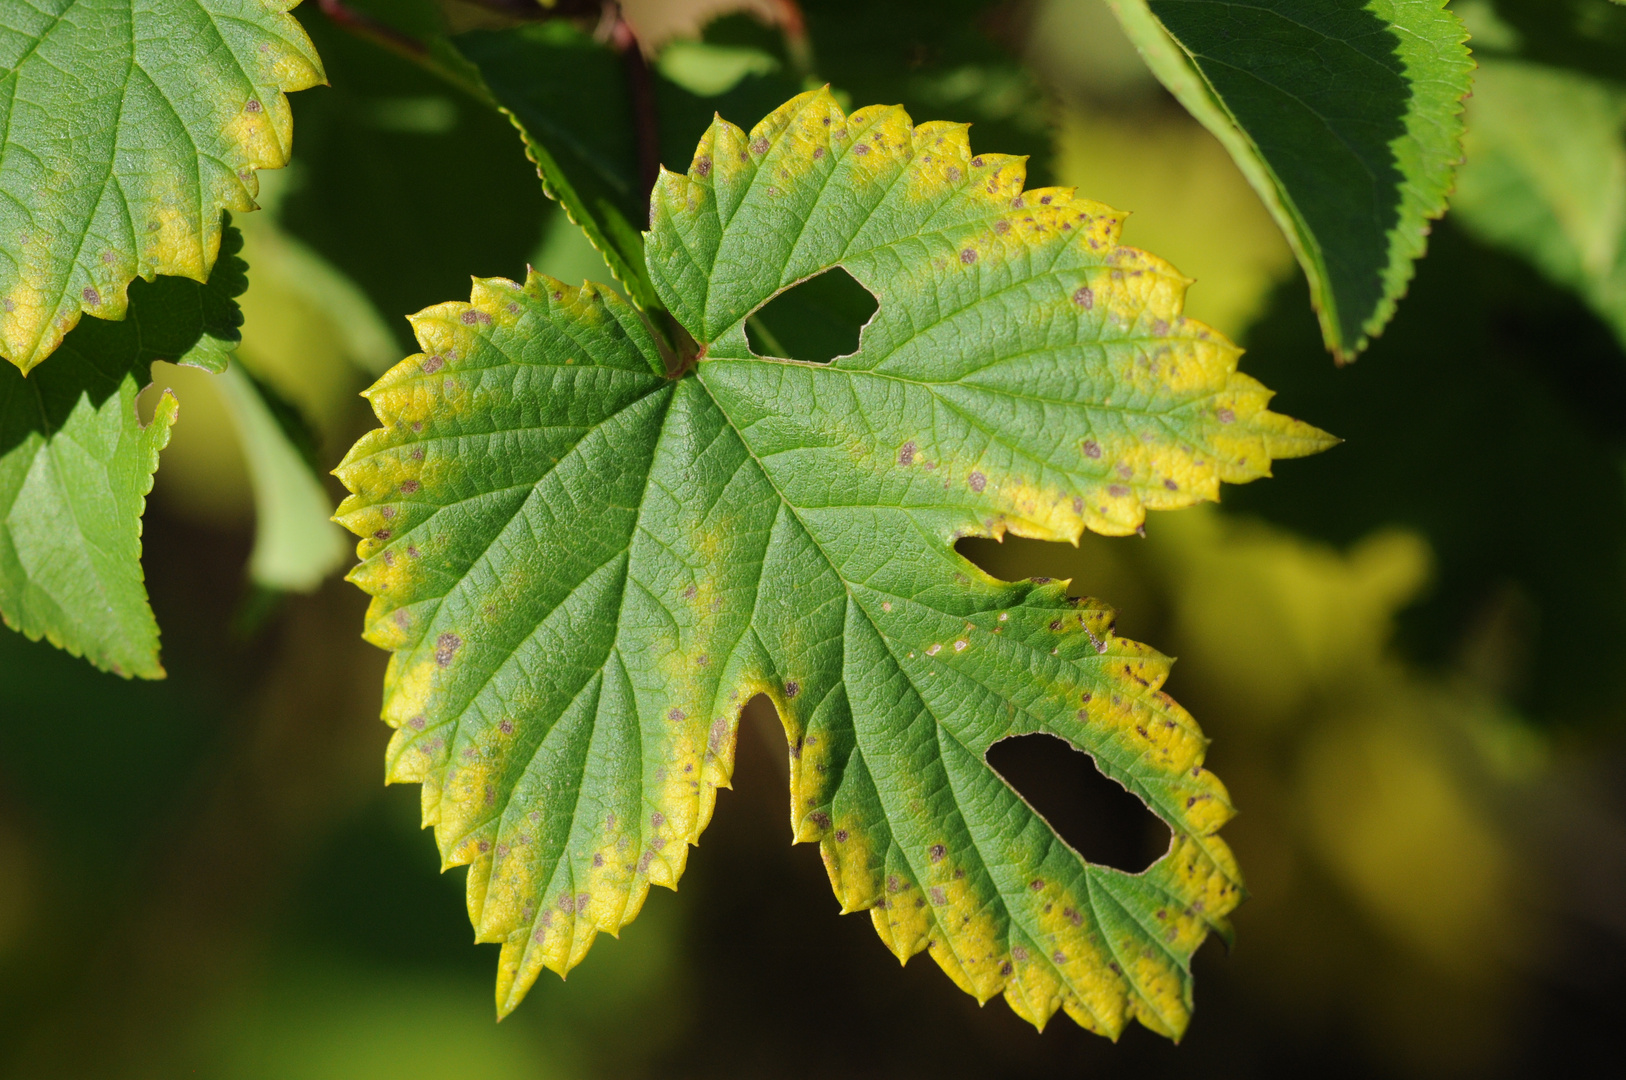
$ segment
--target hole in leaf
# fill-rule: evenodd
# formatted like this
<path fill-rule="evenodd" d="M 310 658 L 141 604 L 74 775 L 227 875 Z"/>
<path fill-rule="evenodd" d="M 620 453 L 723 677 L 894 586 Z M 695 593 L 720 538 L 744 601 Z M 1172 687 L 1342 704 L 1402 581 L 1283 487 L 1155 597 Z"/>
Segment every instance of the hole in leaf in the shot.
<path fill-rule="evenodd" d="M 746 328 L 749 344 L 757 355 L 819 363 L 857 351 L 861 329 L 879 307 L 876 298 L 843 269 L 836 266 L 781 293 L 748 318 Z"/>
<path fill-rule="evenodd" d="M 1057 833 L 1089 862 L 1133 873 L 1142 872 L 1170 849 L 1172 832 L 1139 798 L 1098 771 L 1092 758 L 1059 738 L 1045 734 L 1028 734 L 1002 740 L 988 749 L 985 760 L 1054 827 Z"/>

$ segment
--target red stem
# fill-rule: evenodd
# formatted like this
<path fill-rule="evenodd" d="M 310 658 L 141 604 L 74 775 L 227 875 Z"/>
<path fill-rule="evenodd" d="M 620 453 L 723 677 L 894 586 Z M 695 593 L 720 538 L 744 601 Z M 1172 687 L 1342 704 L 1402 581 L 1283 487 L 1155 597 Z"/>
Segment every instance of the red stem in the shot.
<path fill-rule="evenodd" d="M 622 15 L 619 4 L 612 0 L 606 0 L 606 13 L 613 16 L 609 37 L 612 45 L 620 55 L 627 79 L 634 113 L 638 150 L 641 187 L 647 204 L 658 178 L 660 162 L 659 124 L 652 76 L 645 56 L 633 30 Z"/>
<path fill-rule="evenodd" d="M 352 9 L 340 0 L 318 0 L 319 9 L 336 25 L 356 35 L 415 61 L 423 61 L 428 55 L 428 49 L 422 42 L 370 16 Z"/>

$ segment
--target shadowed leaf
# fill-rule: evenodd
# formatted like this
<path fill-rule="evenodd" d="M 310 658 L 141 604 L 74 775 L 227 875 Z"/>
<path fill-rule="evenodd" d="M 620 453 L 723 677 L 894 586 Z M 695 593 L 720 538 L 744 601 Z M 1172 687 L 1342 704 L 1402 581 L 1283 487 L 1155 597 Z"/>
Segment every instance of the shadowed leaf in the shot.
<path fill-rule="evenodd" d="M 1341 360 L 1353 358 L 1388 323 L 1424 249 L 1431 219 L 1441 216 L 1461 154 L 1461 110 L 1472 70 L 1461 22 L 1437 0 L 1236 0 L 1107 0 L 1155 74 L 1189 111 L 1224 144 L 1287 236 L 1308 279 L 1327 347 Z"/>
<path fill-rule="evenodd" d="M 564 19 L 501 30 L 468 32 L 453 38 L 451 44 L 519 130 L 547 194 L 588 237 L 637 305 L 646 310 L 660 307 L 644 264 L 642 229 L 647 228 L 648 193 L 642 153 L 652 153 L 663 160 L 681 161 L 716 112 L 755 121 L 797 87 L 776 69 L 742 70 L 714 94 L 702 95 L 675 82 L 659 68 L 647 74 L 650 99 L 646 116 L 636 109 L 625 57 Z M 652 144 L 640 151 L 640 138 L 649 138 Z M 655 128 L 641 134 L 646 122 Z"/>
<path fill-rule="evenodd" d="M 1626 86 L 1555 68 L 1515 60 L 1482 60 L 1470 109 L 1469 164 L 1463 171 L 1453 210 L 1463 225 L 1482 239 L 1525 256 L 1552 281 L 1576 291 L 1626 344 Z"/>
<path fill-rule="evenodd" d="M 237 342 L 241 316 L 234 298 L 246 288 L 245 265 L 236 256 L 242 239 L 228 221 L 222 228 L 221 251 L 206 285 L 175 276 L 132 282 L 126 318 L 115 323 L 86 317 L 65 337 L 52 363 L 25 377 L 15 367 L 0 364 L 0 613 L 7 625 L 36 640 L 42 637 L 103 669 L 124 675 L 159 678 L 158 630 L 147 601 L 140 561 L 141 514 L 178 405 L 168 390 L 161 396 L 150 424 L 140 424 L 135 397 L 150 381 L 153 362 L 166 359 L 218 372 L 225 370 L 227 355 Z"/>

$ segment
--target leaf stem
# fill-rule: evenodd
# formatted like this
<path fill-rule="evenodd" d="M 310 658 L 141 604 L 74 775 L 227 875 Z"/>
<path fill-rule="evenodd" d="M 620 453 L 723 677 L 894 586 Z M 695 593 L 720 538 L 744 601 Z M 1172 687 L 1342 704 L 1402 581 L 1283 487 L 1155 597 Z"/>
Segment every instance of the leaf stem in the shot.
<path fill-rule="evenodd" d="M 357 37 L 370 42 L 415 63 L 488 106 L 497 107 L 497 103 L 476 73 L 473 77 L 447 63 L 443 52 L 439 52 L 429 44 L 374 17 L 354 10 L 341 0 L 317 0 L 319 8 L 335 25 Z"/>
<path fill-rule="evenodd" d="M 606 0 L 604 8 L 609 25 L 609 42 L 620 55 L 627 80 L 634 116 L 638 150 L 641 188 L 646 207 L 658 177 L 660 164 L 659 124 L 652 77 L 647 59 L 632 27 L 624 18 L 620 4 L 614 0 Z"/>
<path fill-rule="evenodd" d="M 429 61 L 429 49 L 424 43 L 376 18 L 353 9 L 341 0 L 318 0 L 319 9 L 336 25 L 353 34 L 407 58 L 421 63 Z"/>
<path fill-rule="evenodd" d="M 811 43 L 806 28 L 805 17 L 797 0 L 774 0 L 777 21 L 784 39 L 789 60 L 797 75 L 805 81 L 815 76 L 815 67 Z"/>

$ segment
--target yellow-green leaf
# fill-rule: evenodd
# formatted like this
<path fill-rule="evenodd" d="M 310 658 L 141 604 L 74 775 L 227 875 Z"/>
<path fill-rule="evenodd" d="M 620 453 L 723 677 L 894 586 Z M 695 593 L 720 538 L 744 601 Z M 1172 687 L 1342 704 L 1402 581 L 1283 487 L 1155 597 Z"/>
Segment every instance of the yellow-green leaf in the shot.
<path fill-rule="evenodd" d="M 292 120 L 285 94 L 323 81 L 319 60 L 300 26 L 287 12 L 295 0 L 0 0 L 0 354 L 26 373 L 53 351 L 85 312 L 111 321 L 124 317 L 130 281 L 162 274 L 206 281 L 221 243 L 221 209 L 254 210 L 255 169 L 283 167 L 288 158 Z"/>
<path fill-rule="evenodd" d="M 353 579 L 372 596 L 366 636 L 394 653 L 384 687 L 390 780 L 417 782 L 446 865 L 469 864 L 468 905 L 478 941 L 500 942 L 498 1010 L 510 1011 L 544 968 L 564 972 L 638 913 L 651 883 L 674 887 L 731 774 L 740 708 L 765 693 L 786 725 L 794 839 L 818 843 L 843 910 L 865 911 L 899 960 L 924 951 L 979 1001 L 998 995 L 1040 1027 L 1057 1011 L 1112 1037 L 1133 1020 L 1178 1037 L 1191 1013 L 1190 955 L 1240 898 L 1240 872 L 1217 831 L 1232 813 L 1224 786 L 1202 766 L 1206 742 L 1191 716 L 1162 691 L 1168 660 L 1113 633 L 1113 611 L 1047 580 L 998 582 L 955 552 L 958 537 L 1134 532 L 1149 509 L 1186 507 L 1330 442 L 1320 431 L 1267 410 L 1269 391 L 1236 370 L 1237 348 L 1179 310 L 1187 281 L 1159 259 L 1118 244 L 1121 214 L 1056 187 L 1025 191 L 1021 159 L 971 152 L 964 125 L 914 122 L 898 107 L 846 113 L 822 90 L 793 98 L 748 133 L 716 119 L 684 174 L 661 175 L 645 249 L 652 286 L 697 345 L 693 355 L 668 354 L 638 311 L 608 288 L 477 280 L 471 303 L 444 303 L 414 317 L 421 347 L 367 392 L 384 426 L 357 443 L 338 472 L 352 492 L 338 518 L 363 538 Z M 1174 834 L 1169 852 L 1142 875 L 1086 863 L 986 762 L 994 741 L 1038 730 L 1067 739 L 1153 808 Z M 753 353 L 745 323 L 776 294 L 839 266 L 880 300 L 855 352 L 820 365 Z"/>

